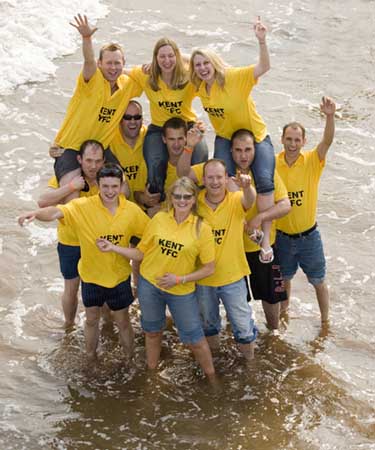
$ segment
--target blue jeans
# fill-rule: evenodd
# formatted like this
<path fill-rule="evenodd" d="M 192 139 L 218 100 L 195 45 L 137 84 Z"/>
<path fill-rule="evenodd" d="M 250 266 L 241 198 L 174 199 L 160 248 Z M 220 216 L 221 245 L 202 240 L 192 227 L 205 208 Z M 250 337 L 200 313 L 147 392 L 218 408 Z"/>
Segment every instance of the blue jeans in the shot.
<path fill-rule="evenodd" d="M 277 232 L 276 242 L 280 263 L 282 275 L 285 280 L 291 280 L 300 266 L 306 275 L 310 283 L 315 286 L 323 282 L 326 274 L 326 265 L 322 242 L 319 230 L 315 229 L 309 235 L 296 238 L 292 238 L 285 235 L 280 232 Z"/>
<path fill-rule="evenodd" d="M 167 305 L 169 308 L 178 332 L 181 342 L 187 344 L 194 344 L 200 341 L 204 336 L 200 317 L 198 304 L 195 293 L 183 295 L 176 295 L 160 290 L 141 276 L 140 275 L 138 283 L 138 297 L 141 310 L 141 323 L 142 327 L 145 332 L 157 332 L 162 331 L 165 326 L 165 310 Z"/>
<path fill-rule="evenodd" d="M 213 336 L 219 334 L 221 327 L 221 319 L 219 309 L 220 300 L 222 301 L 235 338 L 236 342 L 244 344 L 250 343 L 255 340 L 258 331 L 255 325 L 251 306 L 247 301 L 247 289 L 243 277 L 239 281 L 218 287 L 198 285 L 196 291 L 199 305 L 203 322 L 203 328 L 206 336 Z"/>
<path fill-rule="evenodd" d="M 254 179 L 257 193 L 262 194 L 270 193 L 274 191 L 274 181 L 275 157 L 273 145 L 269 136 L 267 135 L 265 139 L 259 143 L 255 142 L 255 156 L 251 165 L 251 169 Z M 231 141 L 216 135 L 215 142 L 214 157 L 224 160 L 229 176 L 234 176 L 236 173 L 236 166 L 233 160 L 231 150 Z"/>
<path fill-rule="evenodd" d="M 143 146 L 143 154 L 147 167 L 148 175 L 147 182 L 150 186 L 150 193 L 158 192 L 163 193 L 167 170 L 168 158 L 168 151 L 166 145 L 162 139 L 162 128 L 156 125 L 150 124 L 146 134 Z M 192 158 L 192 164 L 196 164 L 204 162 L 208 159 L 208 148 L 204 138 L 200 143 L 195 146 Z M 188 123 L 188 127 L 192 126 L 192 123 Z"/>

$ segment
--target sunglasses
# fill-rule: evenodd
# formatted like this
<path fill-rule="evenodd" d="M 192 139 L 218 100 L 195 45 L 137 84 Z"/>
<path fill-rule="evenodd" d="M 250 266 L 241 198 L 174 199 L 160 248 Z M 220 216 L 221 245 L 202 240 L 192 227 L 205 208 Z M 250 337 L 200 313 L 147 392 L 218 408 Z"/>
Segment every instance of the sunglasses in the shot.
<path fill-rule="evenodd" d="M 195 196 L 192 194 L 178 194 L 172 193 L 173 198 L 177 200 L 190 200 Z"/>
<path fill-rule="evenodd" d="M 127 114 L 123 115 L 123 120 L 125 120 L 129 121 L 133 119 L 136 120 L 140 120 L 142 119 L 142 115 L 140 114 L 134 115 Z"/>

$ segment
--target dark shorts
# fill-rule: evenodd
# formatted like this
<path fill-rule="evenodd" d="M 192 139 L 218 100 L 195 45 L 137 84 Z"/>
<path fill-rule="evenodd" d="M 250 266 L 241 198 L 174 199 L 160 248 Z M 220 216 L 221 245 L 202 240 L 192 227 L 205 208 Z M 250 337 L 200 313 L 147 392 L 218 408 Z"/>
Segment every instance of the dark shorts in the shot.
<path fill-rule="evenodd" d="M 63 276 L 63 278 L 67 280 L 72 279 L 79 277 L 78 270 L 78 263 L 81 255 L 79 246 L 73 246 L 62 244 L 59 242 L 57 246 L 57 250 L 59 258 L 60 270 Z"/>
<path fill-rule="evenodd" d="M 268 264 L 261 263 L 259 260 L 259 251 L 246 253 L 247 260 L 251 271 L 250 278 L 251 291 L 249 287 L 247 282 L 248 294 L 248 302 L 252 298 L 258 300 L 262 300 L 270 304 L 275 304 L 287 299 L 287 295 L 281 273 L 279 259 L 274 245 L 273 247 L 274 255 L 274 259 L 272 263 Z"/>
<path fill-rule="evenodd" d="M 112 288 L 108 288 L 91 283 L 81 282 L 81 292 L 84 306 L 87 308 L 96 306 L 101 307 L 106 303 L 111 311 L 115 311 L 127 308 L 134 300 L 130 283 L 130 276 L 127 279 L 116 286 Z"/>
<path fill-rule="evenodd" d="M 76 169 L 80 168 L 80 165 L 77 159 L 79 152 L 73 149 L 65 149 L 61 157 L 55 158 L 54 169 L 56 178 L 57 178 L 59 182 L 61 178 L 68 173 Z M 110 149 L 105 149 L 104 156 L 105 162 L 114 163 L 120 165 L 118 160 L 111 151 Z"/>

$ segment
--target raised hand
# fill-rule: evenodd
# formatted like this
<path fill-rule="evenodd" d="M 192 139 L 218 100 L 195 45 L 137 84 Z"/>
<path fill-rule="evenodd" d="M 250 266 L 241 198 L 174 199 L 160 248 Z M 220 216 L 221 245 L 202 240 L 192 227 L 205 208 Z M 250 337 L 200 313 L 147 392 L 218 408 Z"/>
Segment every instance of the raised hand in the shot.
<path fill-rule="evenodd" d="M 266 37 L 267 29 L 260 19 L 260 16 L 258 16 L 256 21 L 253 26 L 255 34 L 259 42 L 265 42 Z"/>
<path fill-rule="evenodd" d="M 95 27 L 91 27 L 88 22 L 87 16 L 85 14 L 83 17 L 79 14 L 76 16 L 74 16 L 75 23 L 71 22 L 69 22 L 71 26 L 72 26 L 77 29 L 83 38 L 91 37 L 97 30 L 99 28 Z"/>
<path fill-rule="evenodd" d="M 329 97 L 323 96 L 321 100 L 320 107 L 320 111 L 324 114 L 328 116 L 329 115 L 334 115 L 336 110 L 336 105 L 334 101 Z"/>

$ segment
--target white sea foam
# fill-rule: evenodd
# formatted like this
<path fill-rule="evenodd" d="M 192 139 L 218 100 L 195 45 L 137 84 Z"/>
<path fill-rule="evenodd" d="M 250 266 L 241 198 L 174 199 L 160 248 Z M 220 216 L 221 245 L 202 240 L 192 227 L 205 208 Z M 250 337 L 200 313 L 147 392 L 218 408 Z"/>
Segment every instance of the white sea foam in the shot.
<path fill-rule="evenodd" d="M 45 0 L 6 0 L 0 2 L 0 58 L 2 62 L 0 69 L 0 94 L 9 94 L 15 86 L 28 82 L 44 80 L 55 73 L 56 67 L 52 59 L 71 53 L 75 51 L 80 44 L 79 34 L 67 23 L 73 19 L 72 14 L 79 13 L 88 13 L 91 21 L 106 15 L 108 8 L 99 0 Z"/>

